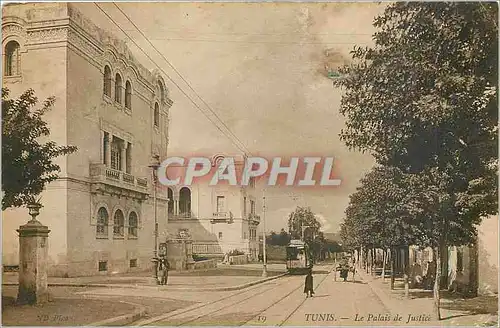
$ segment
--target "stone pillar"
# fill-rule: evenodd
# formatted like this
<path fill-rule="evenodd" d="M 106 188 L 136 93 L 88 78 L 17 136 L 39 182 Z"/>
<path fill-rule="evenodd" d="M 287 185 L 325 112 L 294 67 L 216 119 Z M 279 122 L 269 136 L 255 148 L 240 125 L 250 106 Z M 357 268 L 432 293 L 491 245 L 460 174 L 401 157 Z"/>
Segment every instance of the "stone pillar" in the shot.
<path fill-rule="evenodd" d="M 120 167 L 121 171 L 126 172 L 127 164 L 127 149 L 128 143 L 125 141 L 124 140 L 121 150 L 121 160 Z"/>
<path fill-rule="evenodd" d="M 27 224 L 22 226 L 18 229 L 20 246 L 19 251 L 19 285 L 17 302 L 21 304 L 41 304 L 48 301 L 48 282 L 47 278 L 48 252 L 48 235 L 50 231 L 48 227 L 35 220 L 30 220 Z"/>
<path fill-rule="evenodd" d="M 126 173 L 132 174 L 131 173 L 132 155 L 131 156 L 132 150 L 132 144 L 127 142 L 126 158 Z"/>
<path fill-rule="evenodd" d="M 106 134 L 102 129 L 100 132 L 100 151 L 101 149 L 100 156 L 100 161 L 101 163 L 105 163 L 105 150 Z"/>
<path fill-rule="evenodd" d="M 110 133 L 108 133 L 107 141 L 106 154 L 105 153 L 106 159 L 106 163 L 107 167 L 111 168 L 111 150 L 113 139 L 113 135 Z"/>

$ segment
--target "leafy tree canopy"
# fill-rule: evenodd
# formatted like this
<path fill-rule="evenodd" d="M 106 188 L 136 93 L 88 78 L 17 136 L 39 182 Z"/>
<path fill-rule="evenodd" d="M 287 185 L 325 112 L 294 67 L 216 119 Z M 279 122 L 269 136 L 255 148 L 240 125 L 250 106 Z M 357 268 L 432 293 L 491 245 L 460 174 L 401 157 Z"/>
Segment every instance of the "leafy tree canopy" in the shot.
<path fill-rule="evenodd" d="M 34 201 L 35 196 L 40 194 L 47 183 L 57 179 L 60 168 L 57 164 L 53 163 L 54 158 L 76 152 L 76 146 L 59 146 L 53 141 L 41 142 L 49 137 L 50 131 L 47 124 L 43 119 L 43 115 L 52 108 L 55 101 L 54 97 L 48 98 L 38 110 L 34 108 L 38 101 L 33 90 L 29 89 L 17 99 L 10 99 L 8 89 L 2 87 L 2 190 L 3 194 L 2 203 L 2 210 L 12 207 L 18 207 Z"/>
<path fill-rule="evenodd" d="M 371 152 L 379 163 L 399 167 L 406 171 L 419 172 L 427 166 L 445 168 L 449 162 L 457 159 L 462 171 L 477 176 L 482 175 L 483 165 L 498 158 L 497 133 L 498 111 L 497 105 L 498 27 L 497 5 L 493 3 L 426 2 L 402 2 L 389 5 L 383 14 L 375 19 L 374 25 L 378 30 L 374 35 L 375 46 L 371 48 L 356 48 L 352 51 L 353 63 L 341 69 L 342 77 L 334 82 L 345 89 L 341 104 L 341 113 L 347 117 L 346 128 L 341 131 L 341 138 L 349 147 Z"/>
<path fill-rule="evenodd" d="M 304 227 L 304 238 L 306 241 L 311 240 L 315 237 L 319 235 L 321 225 L 317 218 L 311 210 L 310 208 L 306 208 L 298 206 L 295 211 L 290 214 L 288 222 L 288 226 L 290 234 L 293 239 L 301 239 L 302 234 L 302 230 Z"/>

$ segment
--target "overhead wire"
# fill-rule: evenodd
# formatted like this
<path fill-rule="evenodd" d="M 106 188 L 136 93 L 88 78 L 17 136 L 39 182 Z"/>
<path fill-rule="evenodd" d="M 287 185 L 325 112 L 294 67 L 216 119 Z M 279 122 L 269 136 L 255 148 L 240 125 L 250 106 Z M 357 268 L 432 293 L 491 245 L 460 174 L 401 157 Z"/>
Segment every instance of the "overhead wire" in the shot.
<path fill-rule="evenodd" d="M 245 148 L 242 142 L 243 147 L 237 143 L 225 132 L 221 129 L 219 125 L 215 123 L 189 95 L 180 87 L 178 83 L 173 80 L 170 75 L 166 73 L 164 69 L 157 64 L 155 60 L 153 60 L 149 54 L 140 47 L 134 39 L 128 35 L 128 34 L 100 5 L 95 2 L 94 3 L 97 7 L 110 21 L 118 27 L 121 31 L 158 69 L 177 87 L 186 98 L 190 100 L 193 105 L 203 114 L 204 114 L 211 123 L 226 137 L 241 151 L 245 154 L 249 153 Z M 231 134 L 233 132 L 229 130 Z M 220 120 L 220 118 L 216 115 Z"/>
<path fill-rule="evenodd" d="M 208 104 L 194 89 L 191 85 L 173 65 L 157 48 L 141 30 L 122 9 L 117 4 L 113 2 L 113 4 L 122 14 L 134 27 L 148 43 L 162 58 L 176 73 L 186 84 L 189 88 L 202 102 L 227 130 L 240 144 L 245 151 L 245 153 L 250 153 L 244 144 L 229 128 L 226 124 L 215 112 Z"/>

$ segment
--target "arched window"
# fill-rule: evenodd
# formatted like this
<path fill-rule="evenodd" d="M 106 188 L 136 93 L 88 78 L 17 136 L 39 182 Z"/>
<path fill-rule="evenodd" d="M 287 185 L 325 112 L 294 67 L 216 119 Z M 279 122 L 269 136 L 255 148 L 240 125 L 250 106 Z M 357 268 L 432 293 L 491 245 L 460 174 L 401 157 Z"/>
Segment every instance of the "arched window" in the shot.
<path fill-rule="evenodd" d="M 160 97 L 161 103 L 164 103 L 165 101 L 165 93 L 163 85 L 161 81 L 158 81 L 158 86 L 160 93 Z"/>
<path fill-rule="evenodd" d="M 159 107 L 158 103 L 155 103 L 154 112 L 154 125 L 155 127 L 159 127 L 159 115 L 160 117 L 159 111 Z"/>
<path fill-rule="evenodd" d="M 118 209 L 115 213 L 114 216 L 114 220 L 113 233 L 114 237 L 123 237 L 124 233 L 124 216 L 122 211 Z"/>
<path fill-rule="evenodd" d="M 131 105 L 132 91 L 131 83 L 128 81 L 126 81 L 125 94 L 125 106 L 127 109 L 131 109 Z"/>
<path fill-rule="evenodd" d="M 173 194 L 173 190 L 170 188 L 168 188 L 168 214 L 173 214 L 174 212 L 174 205 Z"/>
<path fill-rule="evenodd" d="M 111 97 L 111 72 L 110 67 L 106 65 L 104 69 L 104 79 L 103 84 L 104 82 L 103 89 L 105 91 L 103 91 L 106 96 Z"/>
<path fill-rule="evenodd" d="M 122 79 L 120 75 L 120 74 L 117 73 L 115 77 L 115 101 L 120 104 L 122 103 Z"/>
<path fill-rule="evenodd" d="M 191 216 L 191 192 L 189 188 L 185 187 L 184 187 L 180 190 L 179 197 L 179 206 L 180 216 L 186 218 L 190 218 Z"/>
<path fill-rule="evenodd" d="M 13 76 L 21 74 L 19 68 L 20 62 L 20 47 L 18 42 L 14 41 L 9 41 L 5 47 L 5 52 L 4 75 L 7 76 Z"/>
<path fill-rule="evenodd" d="M 103 207 L 102 207 L 98 209 L 97 220 L 96 231 L 97 237 L 103 237 L 107 238 L 108 236 L 108 223 L 109 221 L 108 214 L 107 210 Z"/>
<path fill-rule="evenodd" d="M 136 237 L 138 236 L 137 232 L 138 226 L 138 220 L 137 215 L 135 212 L 131 212 L 129 215 L 128 224 L 128 233 L 129 237 Z"/>

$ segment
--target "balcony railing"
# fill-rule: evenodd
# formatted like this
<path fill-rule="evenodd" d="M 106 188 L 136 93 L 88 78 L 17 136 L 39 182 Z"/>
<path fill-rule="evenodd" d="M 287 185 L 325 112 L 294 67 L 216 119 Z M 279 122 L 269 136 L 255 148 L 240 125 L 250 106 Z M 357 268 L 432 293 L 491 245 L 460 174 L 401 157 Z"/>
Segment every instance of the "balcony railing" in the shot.
<path fill-rule="evenodd" d="M 98 182 L 112 185 L 116 187 L 134 190 L 144 193 L 148 193 L 148 183 L 147 179 L 143 178 L 138 178 L 130 174 L 117 170 L 107 167 L 103 164 L 99 163 L 90 164 L 90 177 L 93 182 Z"/>
<path fill-rule="evenodd" d="M 195 218 L 195 216 L 193 212 L 183 212 L 175 214 L 173 213 L 168 213 L 169 218 L 176 219 L 186 219 Z"/>
<path fill-rule="evenodd" d="M 248 214 L 248 219 L 249 221 L 253 221 L 259 223 L 260 221 L 260 216 L 253 213 L 249 213 L 251 214 Z"/>
<path fill-rule="evenodd" d="M 212 216 L 211 222 L 213 223 L 218 222 L 230 222 L 233 220 L 233 216 L 232 212 L 228 211 L 230 212 L 214 212 Z"/>
<path fill-rule="evenodd" d="M 214 212 L 213 215 L 214 218 L 219 218 L 223 219 L 231 217 L 230 212 Z"/>

